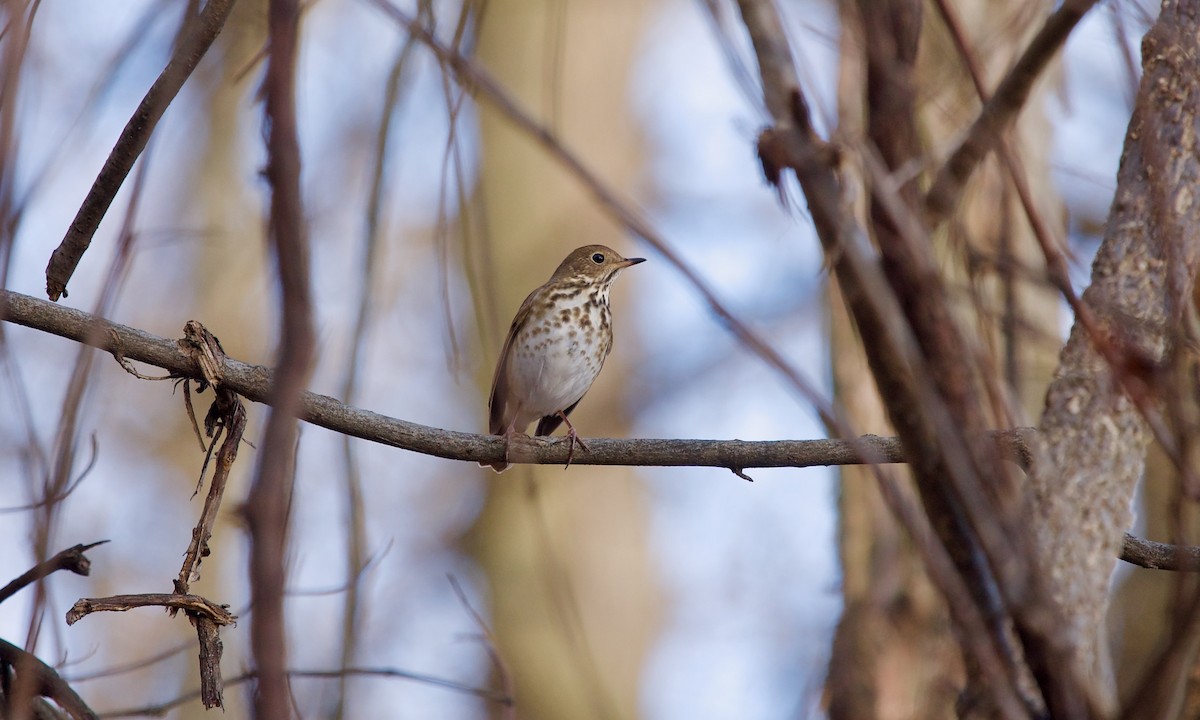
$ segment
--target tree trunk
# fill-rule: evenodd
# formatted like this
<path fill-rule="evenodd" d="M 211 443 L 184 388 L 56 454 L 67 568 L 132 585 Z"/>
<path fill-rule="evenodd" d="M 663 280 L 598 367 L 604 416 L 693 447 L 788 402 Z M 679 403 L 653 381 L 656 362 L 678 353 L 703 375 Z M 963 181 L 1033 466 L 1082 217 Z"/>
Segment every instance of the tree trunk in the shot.
<path fill-rule="evenodd" d="M 1168 361 L 1172 340 L 1182 337 L 1184 309 L 1190 301 L 1199 244 L 1195 228 L 1200 227 L 1200 204 L 1194 201 L 1194 189 L 1200 176 L 1197 137 L 1200 102 L 1194 48 L 1200 29 L 1200 1 L 1166 2 L 1158 21 L 1143 41 L 1144 73 L 1122 155 L 1117 190 L 1102 243 L 1092 268 L 1092 282 L 1082 298 L 1095 319 L 1091 330 L 1076 320 L 1048 395 L 1041 426 L 1044 453 L 1032 478 L 1040 518 L 1036 537 L 1054 594 L 1069 619 L 1068 633 L 1078 648 L 1078 672 L 1116 703 L 1105 629 L 1109 582 L 1122 542 L 1122 533 L 1132 525 L 1131 501 L 1145 465 L 1145 449 L 1151 435 L 1142 413 L 1155 411 L 1175 391 L 1159 384 L 1165 377 L 1153 369 Z M 1163 700 L 1171 693 L 1163 686 L 1155 696 Z"/>

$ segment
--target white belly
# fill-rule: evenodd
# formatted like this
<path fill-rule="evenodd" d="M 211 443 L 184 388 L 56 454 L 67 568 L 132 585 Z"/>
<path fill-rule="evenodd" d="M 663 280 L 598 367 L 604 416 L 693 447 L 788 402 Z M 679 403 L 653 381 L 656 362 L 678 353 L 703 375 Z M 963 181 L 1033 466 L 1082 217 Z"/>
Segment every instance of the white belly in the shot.
<path fill-rule="evenodd" d="M 591 323 L 563 322 L 559 316 L 527 328 L 514 339 L 512 361 L 509 365 L 509 389 L 520 408 L 516 426 L 520 428 L 537 419 L 564 410 L 579 401 L 596 379 L 610 348 L 609 338 L 600 331 L 601 313 L 593 308 L 591 313 L 582 305 L 567 308 L 577 317 L 586 312 Z"/>

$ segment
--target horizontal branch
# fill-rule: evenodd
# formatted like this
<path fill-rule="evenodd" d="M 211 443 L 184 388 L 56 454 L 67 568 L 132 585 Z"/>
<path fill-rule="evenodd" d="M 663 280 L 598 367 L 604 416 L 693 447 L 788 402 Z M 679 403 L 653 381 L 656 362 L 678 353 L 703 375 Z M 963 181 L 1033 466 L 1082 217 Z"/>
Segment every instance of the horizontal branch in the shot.
<path fill-rule="evenodd" d="M 736 471 L 770 467 L 803 467 L 860 464 L 869 460 L 891 464 L 905 461 L 899 440 L 868 435 L 851 441 L 830 439 L 765 441 L 669 439 L 587 439 L 588 450 L 577 449 L 572 463 L 579 465 L 682 466 L 720 467 Z M 172 376 L 200 380 L 204 378 L 193 354 L 185 353 L 177 342 L 93 316 L 87 313 L 6 290 L 0 290 L 0 319 L 101 348 L 113 354 L 119 361 L 136 360 L 168 370 Z M 306 391 L 302 397 L 300 418 L 310 423 L 351 436 L 415 452 L 454 460 L 490 463 L 504 458 L 505 442 L 501 437 L 440 429 L 390 417 L 344 404 L 333 398 Z M 268 403 L 272 378 L 271 370 L 225 357 L 221 385 L 255 402 Z M 530 438 L 511 447 L 508 461 L 541 464 L 566 464 L 569 447 L 555 438 Z M 1020 459 L 1025 453 L 1024 429 L 999 433 L 1000 440 Z"/>
<path fill-rule="evenodd" d="M 869 461 L 900 464 L 906 460 L 899 439 L 868 435 L 851 441 L 832 439 L 767 441 L 647 439 L 587 439 L 588 450 L 578 449 L 572 462 L 578 465 L 679 466 L 722 467 L 738 472 L 751 468 L 859 465 Z M 50 302 L 0 289 L 0 319 L 97 347 L 112 353 L 119 361 L 134 360 L 166 369 L 177 378 L 205 379 L 193 353 L 184 352 L 179 343 Z M 302 395 L 300 417 L 307 422 L 351 436 L 423 454 L 462 461 L 491 462 L 503 458 L 505 441 L 500 437 L 452 431 L 417 424 L 349 406 L 330 397 L 307 392 Z M 1165 545 L 1127 535 L 1121 559 L 1147 569 L 1200 570 L 1200 548 Z M 272 375 L 267 368 L 224 357 L 221 385 L 255 402 L 267 402 Z M 555 439 L 532 438 L 511 451 L 508 461 L 544 464 L 565 464 L 569 447 Z M 1017 429 L 995 433 L 1005 455 L 1027 467 L 1031 429 Z"/>
<path fill-rule="evenodd" d="M 1190 572 L 1200 572 L 1200 547 L 1162 543 L 1148 540 L 1126 533 L 1124 539 L 1120 559 L 1126 562 L 1143 568 Z"/>
<path fill-rule="evenodd" d="M 188 594 L 143 593 L 143 594 L 120 595 L 101 598 L 84 598 L 77 601 L 66 615 L 66 623 L 71 626 L 87 615 L 96 612 L 123 612 L 142 607 L 165 607 L 201 615 L 222 626 L 232 625 L 238 619 L 225 607 L 200 596 Z"/>

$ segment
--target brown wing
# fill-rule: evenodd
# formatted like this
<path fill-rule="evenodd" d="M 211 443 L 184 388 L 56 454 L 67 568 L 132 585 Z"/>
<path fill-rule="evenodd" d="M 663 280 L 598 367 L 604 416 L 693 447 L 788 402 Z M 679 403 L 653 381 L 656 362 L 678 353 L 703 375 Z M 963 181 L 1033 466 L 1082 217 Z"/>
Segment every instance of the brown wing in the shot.
<path fill-rule="evenodd" d="M 511 412 L 507 402 L 508 394 L 508 374 L 507 370 L 510 354 L 510 348 L 518 327 L 523 323 L 538 291 L 536 288 L 523 302 L 518 310 L 510 327 L 499 356 L 494 374 L 488 405 L 489 409 L 489 433 L 499 435 L 504 434 L 508 424 L 512 419 Z"/>

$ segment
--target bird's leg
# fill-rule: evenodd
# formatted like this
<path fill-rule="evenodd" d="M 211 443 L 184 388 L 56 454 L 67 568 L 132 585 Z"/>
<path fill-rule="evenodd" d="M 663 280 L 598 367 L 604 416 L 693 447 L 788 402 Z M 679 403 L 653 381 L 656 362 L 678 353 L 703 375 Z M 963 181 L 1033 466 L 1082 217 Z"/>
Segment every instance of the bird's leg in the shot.
<path fill-rule="evenodd" d="M 590 449 L 579 435 L 564 412 L 559 411 L 558 415 L 566 425 L 568 429 L 566 437 L 570 443 L 568 452 L 568 456 L 565 468 L 570 466 L 573 457 L 575 444 L 577 443 L 586 450 L 590 452 Z"/>
<path fill-rule="evenodd" d="M 516 433 L 515 429 L 510 425 L 505 431 L 503 435 L 505 441 L 504 462 L 506 466 L 508 465 L 510 449 L 513 437 Z"/>
<path fill-rule="evenodd" d="M 505 428 L 502 433 L 497 433 L 504 438 L 505 443 L 504 458 L 502 462 L 492 463 L 491 466 L 498 472 L 502 472 L 509 466 L 510 448 L 515 436 L 524 434 L 516 429 L 516 418 L 520 411 L 518 406 L 518 412 L 514 412 L 511 420 Z"/>

